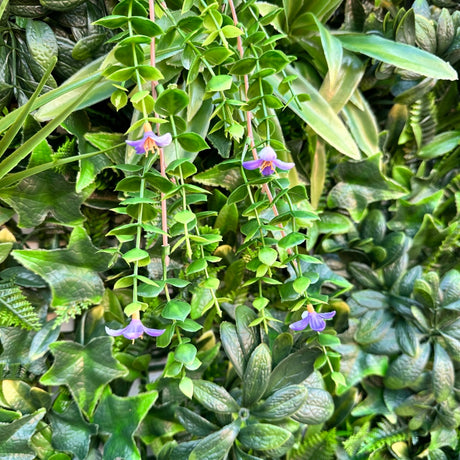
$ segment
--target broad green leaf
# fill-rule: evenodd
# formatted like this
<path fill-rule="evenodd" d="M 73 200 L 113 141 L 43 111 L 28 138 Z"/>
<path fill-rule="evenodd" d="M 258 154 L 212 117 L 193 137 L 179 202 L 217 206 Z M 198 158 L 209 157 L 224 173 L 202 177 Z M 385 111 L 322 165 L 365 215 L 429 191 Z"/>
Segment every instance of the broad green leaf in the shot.
<path fill-rule="evenodd" d="M 104 446 L 104 459 L 109 460 L 114 460 L 118 458 L 123 458 L 135 460 L 141 460 L 141 456 L 139 451 L 133 438 L 134 434 L 159 395 L 157 391 L 152 391 L 144 393 L 140 393 L 134 396 L 120 397 L 111 393 L 109 386 L 104 393 L 101 401 L 94 415 L 94 423 L 99 424 L 99 431 L 110 436 Z"/>
<path fill-rule="evenodd" d="M 207 436 L 213 432 L 218 430 L 218 426 L 210 422 L 196 413 L 184 407 L 178 406 L 176 412 L 177 416 L 180 422 L 186 429 L 190 433 L 197 436 Z"/>
<path fill-rule="evenodd" d="M 434 394 L 437 402 L 443 402 L 450 396 L 453 390 L 455 377 L 454 365 L 448 353 L 437 343 L 434 344 L 434 355 L 432 375 Z"/>
<path fill-rule="evenodd" d="M 271 371 L 271 355 L 267 345 L 265 344 L 259 344 L 252 353 L 247 364 L 243 379 L 243 407 L 250 407 L 262 397 L 268 384 Z"/>
<path fill-rule="evenodd" d="M 203 150 L 209 149 L 209 146 L 203 138 L 199 134 L 193 133 L 185 133 L 177 135 L 177 139 L 184 150 L 191 152 L 199 152 Z"/>
<path fill-rule="evenodd" d="M 318 352 L 319 351 L 305 347 L 290 355 L 283 360 L 276 366 L 271 375 L 267 389 L 266 395 L 270 395 L 286 386 L 300 384 L 309 375 L 313 372 L 313 368 L 314 362 L 318 356 Z"/>
<path fill-rule="evenodd" d="M 194 398 L 208 410 L 221 414 L 228 414 L 238 412 L 239 406 L 232 396 L 222 387 L 214 383 L 203 380 L 194 380 Z"/>
<path fill-rule="evenodd" d="M 239 342 L 245 357 L 245 362 L 247 362 L 252 352 L 260 342 L 259 334 L 257 328 L 248 325 L 257 318 L 257 317 L 253 310 L 244 305 L 240 305 L 235 310 L 236 329 Z"/>
<path fill-rule="evenodd" d="M 126 368 L 113 358 L 111 351 L 113 341 L 112 337 L 98 337 L 93 339 L 85 346 L 69 341 L 61 341 L 50 344 L 50 348 L 55 360 L 52 366 L 42 377 L 40 381 L 44 385 L 66 385 L 83 413 L 88 416 L 92 415 L 105 387 L 111 381 L 127 374 Z"/>
<path fill-rule="evenodd" d="M 190 312 L 192 307 L 186 302 L 178 300 L 173 299 L 168 302 L 163 310 L 162 314 L 161 314 L 163 318 L 169 319 L 173 320 L 184 321 Z"/>
<path fill-rule="evenodd" d="M 26 26 L 26 38 L 28 47 L 32 57 L 43 68 L 47 68 L 53 58 L 58 56 L 58 46 L 55 35 L 52 28 L 46 22 L 29 19 L 28 18 Z"/>
<path fill-rule="evenodd" d="M 424 370 L 429 358 L 431 350 L 430 343 L 426 343 L 421 345 L 416 356 L 412 357 L 408 355 L 403 354 L 396 358 L 390 365 L 384 381 L 388 389 L 399 389 L 409 387 L 415 383 Z"/>
<path fill-rule="evenodd" d="M 272 420 L 281 419 L 291 416 L 299 410 L 305 402 L 307 397 L 307 388 L 301 385 L 291 385 L 280 389 L 267 398 L 266 400 L 251 410 L 251 413 L 262 419 Z"/>
<path fill-rule="evenodd" d="M 297 75 L 298 78 L 292 82 L 293 91 L 298 94 L 308 94 L 311 100 L 304 102 L 300 102 L 300 108 L 294 100 L 289 103 L 290 97 L 289 93 L 281 94 L 275 89 L 275 95 L 281 99 L 285 104 L 289 102 L 288 106 L 293 112 L 303 120 L 323 139 L 340 152 L 349 157 L 355 159 L 359 159 L 360 155 L 358 147 L 348 131 L 340 119 L 332 108 L 311 83 L 305 78 L 301 74 L 295 67 L 288 65 L 284 71 L 289 75 Z M 277 74 L 267 77 L 267 81 L 277 88 L 282 79 L 280 75 Z"/>
<path fill-rule="evenodd" d="M 71 235 L 68 247 L 64 249 L 48 250 L 19 250 L 12 252 L 15 259 L 27 268 L 38 274 L 49 283 L 53 295 L 52 302 L 53 306 L 73 304 L 77 302 L 86 302 L 97 303 L 101 298 L 104 291 L 104 286 L 97 272 L 106 270 L 110 259 L 110 255 L 97 253 L 97 249 L 92 244 L 84 229 L 76 226 Z"/>
<path fill-rule="evenodd" d="M 328 206 L 347 209 L 354 221 L 360 221 L 368 204 L 377 201 L 393 199 L 399 198 L 405 194 L 405 189 L 394 181 L 388 178 L 383 174 L 382 169 L 383 168 L 381 155 L 377 154 L 364 160 L 354 163 L 348 162 L 339 164 L 337 172 L 342 181 L 333 187 L 328 196 Z"/>
<path fill-rule="evenodd" d="M 430 78 L 453 80 L 457 80 L 457 73 L 449 64 L 438 57 L 425 51 L 403 43 L 397 43 L 377 35 L 352 33 L 339 34 L 338 37 L 342 43 L 343 47 L 351 51 L 361 53 L 373 58 L 402 69 L 408 70 Z"/>
<path fill-rule="evenodd" d="M 230 89 L 233 81 L 232 75 L 215 75 L 207 82 L 206 87 L 206 91 L 211 92 L 217 92 L 224 91 Z"/>
<path fill-rule="evenodd" d="M 347 389 L 351 388 L 365 377 L 371 375 L 384 376 L 388 367 L 388 357 L 384 356 L 376 355 L 364 352 L 358 345 L 352 343 L 331 346 L 334 350 L 341 354 L 340 371 L 345 375 L 347 383 Z M 341 389 L 339 394 L 345 393 L 346 389 Z"/>
<path fill-rule="evenodd" d="M 239 432 L 242 420 L 238 419 L 236 421 L 209 435 L 199 441 L 192 451 L 189 457 L 189 460 L 200 460 L 204 459 L 209 460 L 223 460 L 232 446 Z"/>
<path fill-rule="evenodd" d="M 6 424 L 2 424 L 0 435 L 0 458 L 8 459 L 27 460 L 32 460 L 36 458 L 36 454 L 29 445 L 30 441 L 36 430 L 38 424 L 47 411 L 43 408 L 38 410 L 34 413 L 17 419 L 10 423 Z"/>
<path fill-rule="evenodd" d="M 310 387 L 306 381 L 304 384 L 307 391 L 307 396 L 300 408 L 292 416 L 293 419 L 309 425 L 315 425 L 323 423 L 331 417 L 334 411 L 334 402 L 330 393 L 322 388 Z"/>
<path fill-rule="evenodd" d="M 220 331 L 221 341 L 226 354 L 241 379 L 243 376 L 245 364 L 244 352 L 240 344 L 236 329 L 234 325 L 228 322 L 223 322 L 220 327 Z"/>
<path fill-rule="evenodd" d="M 52 443 L 55 448 L 62 451 L 70 452 L 79 460 L 85 460 L 88 454 L 91 438 L 91 436 L 97 434 L 97 426 L 86 421 L 82 416 L 76 404 L 74 402 L 59 408 L 59 404 L 55 404 L 53 411 L 48 414 L 52 431 Z"/>
<path fill-rule="evenodd" d="M 177 89 L 167 89 L 161 93 L 158 97 L 155 104 L 155 111 L 159 114 L 167 116 L 171 115 L 175 115 L 184 109 L 187 105 L 189 101 L 189 97 L 183 90 Z"/>
<path fill-rule="evenodd" d="M 26 178 L 14 187 L 2 190 L 2 199 L 6 202 L 19 214 L 19 226 L 29 228 L 38 226 L 46 217 L 50 213 L 60 222 L 66 225 L 73 226 L 80 225 L 83 221 L 83 216 L 80 211 L 80 207 L 84 199 L 82 195 L 75 193 L 75 186 L 65 180 L 63 176 L 52 171 L 48 171 Z"/>
<path fill-rule="evenodd" d="M 377 121 L 368 103 L 357 90 L 354 95 L 359 98 L 360 106 L 357 106 L 353 101 L 353 99 L 347 102 L 343 109 L 343 114 L 346 122 L 358 146 L 368 157 L 376 154 L 380 151 L 379 142 L 379 130 L 377 125 Z"/>
<path fill-rule="evenodd" d="M 262 450 L 275 449 L 282 446 L 289 439 L 291 435 L 289 431 L 285 429 L 275 425 L 260 423 L 255 423 L 242 428 L 238 437 L 238 439 L 246 448 L 258 450 Z"/>
<path fill-rule="evenodd" d="M 418 156 L 423 159 L 428 160 L 444 155 L 448 153 L 457 147 L 460 143 L 460 131 L 447 131 L 439 134 L 434 137 L 432 141 L 422 147 L 418 153 Z"/>
<path fill-rule="evenodd" d="M 340 40 L 331 34 L 314 15 L 311 15 L 319 31 L 323 51 L 328 65 L 329 85 L 334 86 L 337 84 L 342 63 L 343 51 Z"/>
<path fill-rule="evenodd" d="M 2 381 L 1 388 L 2 399 L 6 406 L 23 414 L 30 414 L 43 407 L 48 409 L 51 404 L 51 395 L 41 388 L 36 387 L 32 387 L 25 382 L 20 380 L 8 380 L 6 379 Z"/>

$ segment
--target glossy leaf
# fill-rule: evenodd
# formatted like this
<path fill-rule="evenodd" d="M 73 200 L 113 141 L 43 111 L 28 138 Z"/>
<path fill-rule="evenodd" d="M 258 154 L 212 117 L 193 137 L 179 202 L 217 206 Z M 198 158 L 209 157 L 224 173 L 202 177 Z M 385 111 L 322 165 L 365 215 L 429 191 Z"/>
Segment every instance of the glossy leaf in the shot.
<path fill-rule="evenodd" d="M 102 395 L 104 388 L 109 382 L 126 374 L 126 368 L 113 358 L 110 350 L 114 340 L 109 337 L 97 337 L 84 346 L 77 343 L 68 341 L 55 342 L 49 346 L 55 359 L 51 368 L 41 377 L 41 383 L 45 385 L 66 385 L 83 413 L 89 416 L 93 413 L 96 405 Z"/>
<path fill-rule="evenodd" d="M 98 254 L 83 228 L 78 227 L 73 230 L 67 249 L 46 250 L 18 250 L 13 252 L 15 259 L 34 272 L 38 274 L 49 283 L 53 296 L 52 305 L 68 305 L 78 301 L 97 303 L 101 298 L 104 291 L 103 284 L 97 272 L 105 270 L 109 262 L 110 256 L 106 254 Z"/>
<path fill-rule="evenodd" d="M 438 57 L 420 49 L 401 43 L 397 43 L 377 35 L 353 34 L 343 34 L 338 36 L 344 48 L 356 52 L 364 54 L 370 57 L 406 70 L 409 70 L 424 76 L 439 79 L 455 80 L 458 77 L 456 71 L 447 63 Z"/>
<path fill-rule="evenodd" d="M 104 446 L 104 458 L 108 460 L 114 460 L 120 457 L 129 458 L 135 460 L 140 460 L 141 456 L 133 438 L 134 434 L 159 395 L 157 391 L 152 391 L 144 393 L 140 393 L 134 396 L 122 397 L 115 395 L 107 388 L 94 416 L 94 422 L 99 425 L 99 431 L 110 436 Z"/>
<path fill-rule="evenodd" d="M 260 344 L 255 349 L 249 358 L 243 378 L 243 407 L 250 407 L 262 397 L 268 384 L 271 371 L 271 354 L 266 344 Z"/>

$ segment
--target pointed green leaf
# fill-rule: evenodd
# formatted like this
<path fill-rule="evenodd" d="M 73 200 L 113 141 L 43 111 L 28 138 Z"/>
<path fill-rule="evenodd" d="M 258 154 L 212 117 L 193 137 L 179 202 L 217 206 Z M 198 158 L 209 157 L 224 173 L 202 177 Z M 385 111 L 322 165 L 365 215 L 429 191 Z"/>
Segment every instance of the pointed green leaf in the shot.
<path fill-rule="evenodd" d="M 361 53 L 373 58 L 394 66 L 417 73 L 424 76 L 438 79 L 457 80 L 457 73 L 449 64 L 438 57 L 425 51 L 403 43 L 398 43 L 387 39 L 377 35 L 369 34 L 349 33 L 338 35 L 338 37 L 342 43 L 343 47 L 351 51 Z"/>
<path fill-rule="evenodd" d="M 137 396 L 121 397 L 112 394 L 108 386 L 94 416 L 94 422 L 99 425 L 99 431 L 109 435 L 108 441 L 104 444 L 104 459 L 109 460 L 114 460 L 121 457 L 132 460 L 141 460 L 141 456 L 133 437 L 139 426 L 158 396 L 158 391 L 152 391 L 135 395 Z"/>
<path fill-rule="evenodd" d="M 84 229 L 78 226 L 73 230 L 67 249 L 46 250 L 19 250 L 12 252 L 15 259 L 26 267 L 39 275 L 49 283 L 53 295 L 52 306 L 73 304 L 77 302 L 88 302 L 97 303 L 101 298 L 104 291 L 104 286 L 97 272 L 106 270 L 111 257 L 107 254 L 100 254 L 92 244 Z"/>
<path fill-rule="evenodd" d="M 85 415 L 90 416 L 94 411 L 95 407 L 101 396 L 105 386 L 111 381 L 127 374 L 127 369 L 112 357 L 111 348 L 113 341 L 112 337 L 98 337 L 93 339 L 85 346 L 69 341 L 56 342 L 50 345 L 50 348 L 55 360 L 52 366 L 42 377 L 40 381 L 44 385 L 66 385 L 80 408 Z"/>

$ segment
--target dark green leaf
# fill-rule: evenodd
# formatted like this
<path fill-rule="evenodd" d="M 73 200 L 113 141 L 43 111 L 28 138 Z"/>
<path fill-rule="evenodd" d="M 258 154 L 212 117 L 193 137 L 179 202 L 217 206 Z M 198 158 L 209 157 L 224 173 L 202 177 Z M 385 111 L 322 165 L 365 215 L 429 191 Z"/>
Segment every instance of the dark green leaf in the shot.
<path fill-rule="evenodd" d="M 99 432 L 109 435 L 108 439 L 104 446 L 104 459 L 110 460 L 114 460 L 120 457 L 135 460 L 141 460 L 141 455 L 134 441 L 133 436 L 139 426 L 158 396 L 158 391 L 152 391 L 135 395 L 137 396 L 121 397 L 112 394 L 108 386 L 94 416 L 94 423 L 99 424 Z"/>
<path fill-rule="evenodd" d="M 307 389 L 301 385 L 289 385 L 275 392 L 264 401 L 251 411 L 251 413 L 262 419 L 275 420 L 291 416 L 299 410 L 307 399 Z"/>
<path fill-rule="evenodd" d="M 304 348 L 290 355 L 279 363 L 275 368 L 271 374 L 267 390 L 265 395 L 269 395 L 289 385 L 295 385 L 301 383 L 306 377 L 312 373 L 314 369 L 313 366 L 315 361 L 319 354 L 319 352 L 313 349 Z"/>
<path fill-rule="evenodd" d="M 437 402 L 443 402 L 452 394 L 455 379 L 454 366 L 448 353 L 437 343 L 434 344 L 434 355 L 432 375 L 434 394 Z"/>
<path fill-rule="evenodd" d="M 236 421 L 209 435 L 199 441 L 192 451 L 189 457 L 189 460 L 201 460 L 205 458 L 208 460 L 223 460 L 232 446 L 239 432 L 242 420 L 238 419 Z"/>
<path fill-rule="evenodd" d="M 239 408 L 238 404 L 228 392 L 222 387 L 211 382 L 202 380 L 194 380 L 194 397 L 208 410 L 221 414 L 228 414 L 238 412 Z"/>
<path fill-rule="evenodd" d="M 14 258 L 31 270 L 40 275 L 50 284 L 53 295 L 52 305 L 69 305 L 81 301 L 96 303 L 100 300 L 104 290 L 102 281 L 96 272 L 106 270 L 111 255 L 99 254 L 91 242 L 83 228 L 77 227 L 72 232 L 67 249 L 59 249 L 46 251 L 42 250 L 18 250 L 13 252 Z"/>
<path fill-rule="evenodd" d="M 424 343 L 420 347 L 416 356 L 414 357 L 404 354 L 401 355 L 392 362 L 385 377 L 385 385 L 390 389 L 399 389 L 409 387 L 415 383 L 424 370 L 429 358 L 431 350 L 431 347 L 429 343 Z"/>
<path fill-rule="evenodd" d="M 230 360 L 241 379 L 244 372 L 245 362 L 244 353 L 239 341 L 235 326 L 228 322 L 223 322 L 220 327 L 220 331 L 221 341 L 227 356 Z"/>
<path fill-rule="evenodd" d="M 268 384 L 271 371 L 271 355 L 267 345 L 262 343 L 256 347 L 249 358 L 243 378 L 243 407 L 250 407 L 262 397 Z"/>
<path fill-rule="evenodd" d="M 66 385 L 83 413 L 90 416 L 93 412 L 97 403 L 101 396 L 105 386 L 114 379 L 126 375 L 126 368 L 113 358 L 111 351 L 113 341 L 112 337 L 98 337 L 93 339 L 85 346 L 73 342 L 63 341 L 50 344 L 50 348 L 55 360 L 51 368 L 41 377 L 41 383 L 45 385 Z"/>
<path fill-rule="evenodd" d="M 285 429 L 275 425 L 259 423 L 256 423 L 242 428 L 238 437 L 238 439 L 245 447 L 249 449 L 262 450 L 275 449 L 282 446 L 291 436 L 290 432 Z"/>

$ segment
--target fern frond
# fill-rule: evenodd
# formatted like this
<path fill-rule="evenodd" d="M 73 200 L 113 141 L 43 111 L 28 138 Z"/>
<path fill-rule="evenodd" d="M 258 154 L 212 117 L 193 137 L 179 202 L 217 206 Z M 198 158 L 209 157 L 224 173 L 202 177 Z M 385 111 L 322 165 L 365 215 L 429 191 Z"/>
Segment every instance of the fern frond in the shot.
<path fill-rule="evenodd" d="M 24 295 L 18 286 L 16 286 L 12 280 L 0 281 L 0 326 L 5 327 L 13 327 L 15 326 L 30 330 L 38 330 L 40 326 L 39 318 L 34 308 Z"/>
<path fill-rule="evenodd" d="M 348 455 L 352 456 L 356 455 L 358 451 L 365 441 L 368 435 L 370 427 L 370 422 L 365 422 L 359 429 L 357 432 L 350 436 L 347 440 L 343 442 L 343 446 Z"/>
<path fill-rule="evenodd" d="M 398 442 L 406 440 L 408 436 L 405 429 L 398 426 L 393 425 L 387 421 L 378 422 L 378 426 L 370 431 L 366 437 L 361 447 L 357 453 L 360 454 L 374 452 Z"/>
<path fill-rule="evenodd" d="M 305 438 L 300 446 L 292 450 L 289 457 L 290 460 L 333 460 L 335 457 L 335 452 L 337 445 L 337 440 L 335 428 L 329 431 L 325 431 L 308 436 Z"/>
<path fill-rule="evenodd" d="M 55 324 L 57 326 L 63 323 L 75 318 L 76 316 L 81 314 L 84 310 L 88 309 L 91 304 L 90 302 L 79 302 L 71 305 L 61 306 L 57 306 L 55 311 L 56 315 Z"/>

